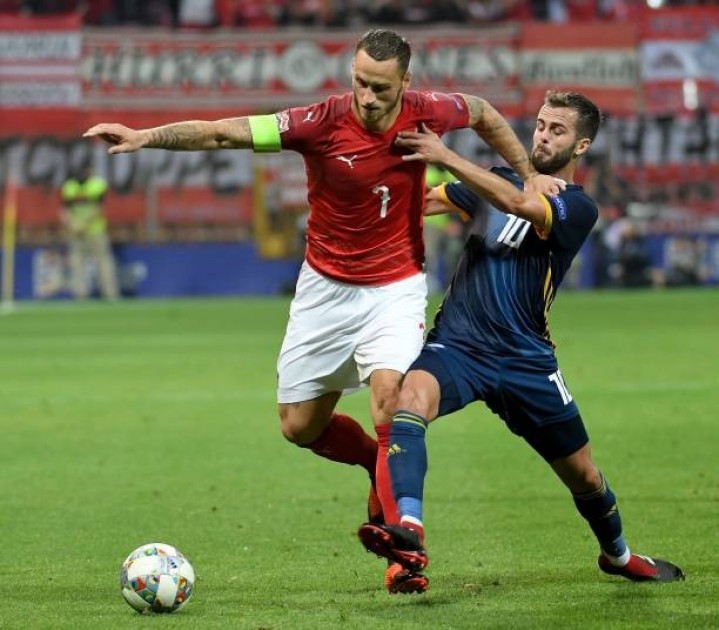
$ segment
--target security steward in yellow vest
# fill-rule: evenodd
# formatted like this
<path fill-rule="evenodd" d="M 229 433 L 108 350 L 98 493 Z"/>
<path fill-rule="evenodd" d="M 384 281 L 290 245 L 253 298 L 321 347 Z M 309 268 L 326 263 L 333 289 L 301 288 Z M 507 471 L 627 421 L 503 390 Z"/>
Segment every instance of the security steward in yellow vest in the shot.
<path fill-rule="evenodd" d="M 73 295 L 77 298 L 88 298 L 91 288 L 88 281 L 92 274 L 96 274 L 101 293 L 105 299 L 117 299 L 119 294 L 116 269 L 107 230 L 107 221 L 102 212 L 102 202 L 108 189 L 108 183 L 101 177 L 93 175 L 91 167 L 86 166 L 63 184 L 61 192 L 63 207 L 61 218 L 65 231 L 69 252 L 70 282 Z"/>

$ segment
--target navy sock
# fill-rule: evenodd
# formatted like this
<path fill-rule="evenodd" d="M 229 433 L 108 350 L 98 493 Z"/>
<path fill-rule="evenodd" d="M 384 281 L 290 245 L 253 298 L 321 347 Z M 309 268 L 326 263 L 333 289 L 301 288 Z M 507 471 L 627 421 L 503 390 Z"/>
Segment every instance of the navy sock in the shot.
<path fill-rule="evenodd" d="M 420 416 L 409 412 L 401 410 L 394 414 L 391 427 L 388 455 L 389 468 L 392 482 L 393 493 L 399 509 L 400 517 L 408 516 L 421 522 L 424 479 L 428 468 L 425 439 L 427 421 Z"/>
<path fill-rule="evenodd" d="M 599 543 L 602 550 L 610 556 L 617 558 L 623 555 L 628 550 L 622 534 L 621 518 L 616 503 L 616 498 L 602 475 L 602 483 L 600 488 L 591 492 L 580 494 L 573 494 L 574 502 L 580 514 L 587 520 Z"/>

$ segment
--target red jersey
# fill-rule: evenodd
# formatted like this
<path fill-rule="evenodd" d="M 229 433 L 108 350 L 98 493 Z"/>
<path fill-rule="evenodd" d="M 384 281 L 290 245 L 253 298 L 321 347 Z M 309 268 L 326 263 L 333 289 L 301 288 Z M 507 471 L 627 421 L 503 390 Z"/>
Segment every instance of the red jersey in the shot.
<path fill-rule="evenodd" d="M 333 96 L 323 102 L 304 107 L 291 108 L 277 114 L 283 149 L 295 150 L 303 155 L 307 171 L 309 211 L 306 259 L 313 268 L 327 277 L 346 283 L 362 285 L 380 285 L 403 279 L 421 271 L 424 258 L 422 233 L 425 186 L 425 165 L 419 161 L 404 162 L 401 157 L 407 152 L 393 144 L 398 132 L 418 130 L 422 123 L 439 135 L 453 129 L 468 127 L 469 115 L 465 100 L 458 94 L 406 91 L 403 96 L 401 113 L 388 131 L 382 133 L 366 130 L 351 111 L 352 93 Z"/>

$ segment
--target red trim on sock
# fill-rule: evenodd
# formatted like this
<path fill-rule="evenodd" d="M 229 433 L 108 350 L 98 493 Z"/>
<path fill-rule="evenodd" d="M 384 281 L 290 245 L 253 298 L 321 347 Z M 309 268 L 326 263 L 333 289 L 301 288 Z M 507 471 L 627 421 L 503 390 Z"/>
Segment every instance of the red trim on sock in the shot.
<path fill-rule="evenodd" d="M 390 444 L 390 434 L 391 424 L 386 424 L 375 426 L 375 430 L 377 437 L 378 450 L 376 461 L 376 472 L 375 481 L 377 493 L 382 506 L 386 524 L 399 524 L 399 515 L 397 505 L 393 494 L 388 462 L 388 451 Z"/>

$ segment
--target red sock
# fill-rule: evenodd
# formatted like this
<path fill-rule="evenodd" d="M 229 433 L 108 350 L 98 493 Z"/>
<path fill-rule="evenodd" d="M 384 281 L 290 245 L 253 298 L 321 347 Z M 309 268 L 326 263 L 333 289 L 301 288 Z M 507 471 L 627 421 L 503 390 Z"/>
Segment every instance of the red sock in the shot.
<path fill-rule="evenodd" d="M 388 462 L 388 451 L 390 444 L 390 435 L 391 423 L 375 426 L 378 449 L 377 451 L 375 485 L 383 509 L 385 524 L 399 524 L 399 515 L 397 505 L 393 494 Z"/>
<path fill-rule="evenodd" d="M 365 432 L 361 425 L 351 417 L 337 413 L 333 413 L 329 424 L 319 437 L 309 444 L 303 446 L 316 454 L 330 460 L 351 465 L 359 465 L 366 469 L 370 477 L 374 478 L 377 455 L 377 442 Z"/>

